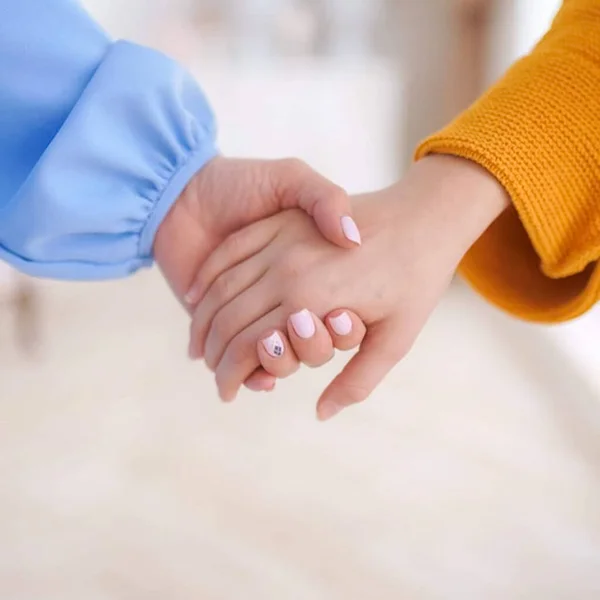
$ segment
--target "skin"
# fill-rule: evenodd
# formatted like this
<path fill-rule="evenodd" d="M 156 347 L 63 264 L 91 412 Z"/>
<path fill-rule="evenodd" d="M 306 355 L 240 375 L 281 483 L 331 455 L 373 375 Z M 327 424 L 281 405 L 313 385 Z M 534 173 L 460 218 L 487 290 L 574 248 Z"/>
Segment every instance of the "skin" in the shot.
<path fill-rule="evenodd" d="M 348 252 L 330 245 L 319 235 L 310 219 L 298 211 L 290 211 L 254 224 L 229 237 L 204 263 L 193 285 L 199 300 L 192 317 L 191 346 L 197 355 L 203 355 L 209 367 L 214 370 L 220 396 L 226 401 L 234 398 L 243 382 L 260 366 L 282 376 L 293 373 L 301 357 L 311 356 L 313 365 L 324 359 L 323 348 L 316 347 L 333 334 L 329 324 L 332 307 L 344 307 L 352 320 L 361 349 L 322 394 L 317 406 L 318 417 L 327 420 L 343 408 L 366 399 L 392 367 L 405 356 L 446 289 L 464 253 L 510 203 L 504 190 L 492 176 L 471 162 L 448 156 L 431 156 L 414 165 L 402 181 L 389 188 L 353 199 L 353 211 L 363 238 L 362 247 Z M 307 308 L 315 319 L 316 333 L 310 340 L 298 340 L 290 328 L 289 315 Z M 270 356 L 261 341 L 278 331 L 284 347 L 281 357 Z"/>
<path fill-rule="evenodd" d="M 217 157 L 204 166 L 192 179 L 175 203 L 158 230 L 153 249 L 157 263 L 177 298 L 189 311 L 190 305 L 185 298 L 197 272 L 213 251 L 231 234 L 250 224 L 290 208 L 300 208 L 311 216 L 324 238 L 346 251 L 358 245 L 345 236 L 341 224 L 342 218 L 350 216 L 352 211 L 350 200 L 345 191 L 317 173 L 297 159 L 271 160 L 254 160 Z M 247 384 L 252 389 L 271 389 L 276 379 L 260 368 L 255 374 L 250 375 Z"/>

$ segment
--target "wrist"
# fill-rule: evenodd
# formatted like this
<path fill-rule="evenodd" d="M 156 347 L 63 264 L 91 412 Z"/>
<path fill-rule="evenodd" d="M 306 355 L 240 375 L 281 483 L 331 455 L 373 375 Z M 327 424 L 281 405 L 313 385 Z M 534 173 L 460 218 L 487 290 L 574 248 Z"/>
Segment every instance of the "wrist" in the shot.
<path fill-rule="evenodd" d="M 509 196 L 493 176 L 473 162 L 447 155 L 431 155 L 412 165 L 404 177 L 397 183 L 386 189 L 356 197 L 353 202 L 355 215 L 364 240 L 387 230 L 392 238 L 398 240 L 398 235 L 407 236 L 417 255 L 425 248 L 436 248 L 434 255 L 439 257 L 454 270 L 467 251 L 492 223 L 510 204 Z"/>
<path fill-rule="evenodd" d="M 451 227 L 460 232 L 465 252 L 510 205 L 510 198 L 507 192 L 493 175 L 475 162 L 459 157 L 448 155 L 433 155 L 428 156 L 413 164 L 406 178 L 421 190 L 416 200 L 425 203 L 425 208 L 436 213 L 446 227 Z"/>
<path fill-rule="evenodd" d="M 510 199 L 506 191 L 494 176 L 477 164 L 466 159 L 449 155 L 433 155 L 428 156 L 413 164 L 402 181 L 395 186 L 399 192 L 413 204 L 413 210 L 424 219 L 423 225 L 434 234 L 439 242 L 449 244 L 456 253 L 459 260 L 486 230 L 510 205 Z"/>
<path fill-rule="evenodd" d="M 210 250 L 211 243 L 208 239 L 203 228 L 198 203 L 194 201 L 197 173 L 191 180 L 175 202 L 157 230 L 153 247 L 153 251 L 156 262 L 176 296 L 181 300 L 187 291 L 201 263 L 205 258 Z"/>

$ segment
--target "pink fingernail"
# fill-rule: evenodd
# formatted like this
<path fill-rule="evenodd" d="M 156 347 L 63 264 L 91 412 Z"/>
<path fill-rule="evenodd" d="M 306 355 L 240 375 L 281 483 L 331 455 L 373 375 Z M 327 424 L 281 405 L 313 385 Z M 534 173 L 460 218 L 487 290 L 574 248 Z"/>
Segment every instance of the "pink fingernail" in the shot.
<path fill-rule="evenodd" d="M 361 245 L 361 238 L 359 230 L 354 220 L 349 216 L 343 216 L 341 219 L 341 224 L 343 232 L 346 238 L 357 245 Z"/>
<path fill-rule="evenodd" d="M 352 330 L 352 320 L 347 312 L 343 312 L 335 317 L 330 317 L 329 321 L 333 330 L 337 335 L 344 336 L 350 334 Z"/>
<path fill-rule="evenodd" d="M 284 353 L 284 345 L 281 337 L 276 331 L 267 338 L 261 341 L 266 351 L 271 357 L 276 358 L 281 357 Z"/>
<path fill-rule="evenodd" d="M 308 339 L 312 338 L 316 331 L 315 324 L 311 314 L 308 310 L 304 309 L 291 315 L 290 320 L 294 330 L 299 337 L 303 339 Z"/>

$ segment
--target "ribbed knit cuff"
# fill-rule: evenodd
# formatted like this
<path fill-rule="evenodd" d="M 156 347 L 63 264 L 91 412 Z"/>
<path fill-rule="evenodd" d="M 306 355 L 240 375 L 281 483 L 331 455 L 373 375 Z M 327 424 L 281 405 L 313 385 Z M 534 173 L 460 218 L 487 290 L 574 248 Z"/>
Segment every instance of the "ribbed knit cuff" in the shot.
<path fill-rule="evenodd" d="M 463 261 L 462 272 L 474 286 L 494 303 L 523 318 L 544 321 L 565 320 L 581 314 L 599 299 L 600 273 L 596 267 L 600 254 L 600 48 L 600 5 L 596 2 L 571 0 L 559 14 L 552 29 L 531 55 L 521 60 L 479 101 L 446 128 L 422 143 L 415 155 L 420 158 L 430 153 L 443 153 L 462 157 L 478 163 L 497 178 L 510 195 L 514 208 L 501 216 L 473 247 Z"/>

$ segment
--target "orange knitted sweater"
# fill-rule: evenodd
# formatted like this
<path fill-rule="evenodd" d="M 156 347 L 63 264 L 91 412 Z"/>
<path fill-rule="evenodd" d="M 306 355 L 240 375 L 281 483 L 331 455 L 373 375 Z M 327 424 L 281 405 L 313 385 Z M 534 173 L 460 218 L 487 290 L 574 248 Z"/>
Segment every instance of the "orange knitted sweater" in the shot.
<path fill-rule="evenodd" d="M 423 142 L 417 151 L 417 159 L 429 153 L 453 154 L 477 162 L 497 178 L 510 195 L 513 206 L 500 217 L 473 246 L 462 262 L 461 272 L 476 289 L 495 304 L 524 319 L 553 322 L 574 318 L 590 308 L 600 296 L 600 0 L 565 0 L 550 30 L 530 55 L 517 62 L 504 77 L 468 110 L 447 127 Z"/>

